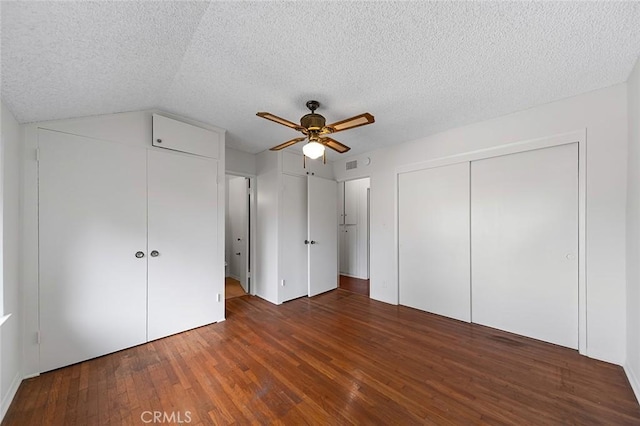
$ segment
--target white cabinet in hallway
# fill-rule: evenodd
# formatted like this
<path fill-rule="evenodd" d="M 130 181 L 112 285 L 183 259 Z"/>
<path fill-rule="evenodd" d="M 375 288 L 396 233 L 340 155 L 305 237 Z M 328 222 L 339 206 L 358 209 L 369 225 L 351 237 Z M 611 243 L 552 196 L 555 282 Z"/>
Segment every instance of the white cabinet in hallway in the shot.
<path fill-rule="evenodd" d="M 369 196 L 370 178 L 365 178 L 338 183 L 339 210 L 338 215 L 340 225 L 340 274 L 361 279 L 369 279 Z"/>

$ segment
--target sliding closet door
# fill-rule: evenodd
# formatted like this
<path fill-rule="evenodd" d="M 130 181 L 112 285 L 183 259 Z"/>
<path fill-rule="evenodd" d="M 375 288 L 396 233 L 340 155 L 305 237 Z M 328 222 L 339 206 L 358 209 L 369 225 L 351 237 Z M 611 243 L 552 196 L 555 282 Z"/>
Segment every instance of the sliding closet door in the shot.
<path fill-rule="evenodd" d="M 149 252 L 148 283 L 148 339 L 152 340 L 211 323 L 221 319 L 224 313 L 219 312 L 218 293 L 222 293 L 221 281 L 224 274 L 219 268 L 217 245 L 217 161 L 192 155 L 158 151 L 148 151 L 148 248 Z"/>
<path fill-rule="evenodd" d="M 47 371 L 146 342 L 146 151 L 114 143 L 45 130 L 39 130 L 39 273 L 40 345 L 41 371 Z"/>
<path fill-rule="evenodd" d="M 469 175 L 469 163 L 462 163 L 453 165 L 400 174 L 399 179 L 399 290 L 400 304 L 464 321 L 470 321 L 470 306 Z"/>
<path fill-rule="evenodd" d="M 571 144 L 471 162 L 472 254 L 472 304 L 473 322 L 572 348 L 578 348 L 578 144 Z"/>

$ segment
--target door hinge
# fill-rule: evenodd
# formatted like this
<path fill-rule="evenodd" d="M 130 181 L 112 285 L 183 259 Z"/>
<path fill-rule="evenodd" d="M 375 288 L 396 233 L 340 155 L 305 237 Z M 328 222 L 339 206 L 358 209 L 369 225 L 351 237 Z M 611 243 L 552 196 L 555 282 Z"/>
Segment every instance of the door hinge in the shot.
<path fill-rule="evenodd" d="M 40 149 L 38 148 L 36 148 L 35 152 L 35 156 L 36 162 L 39 162 L 40 160 Z"/>

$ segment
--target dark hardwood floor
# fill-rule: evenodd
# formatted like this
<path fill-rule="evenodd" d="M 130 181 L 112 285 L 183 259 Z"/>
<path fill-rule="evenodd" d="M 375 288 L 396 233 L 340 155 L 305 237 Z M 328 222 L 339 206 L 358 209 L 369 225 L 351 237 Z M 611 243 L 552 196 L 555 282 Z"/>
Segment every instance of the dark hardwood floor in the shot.
<path fill-rule="evenodd" d="M 191 424 L 257 423 L 262 424 L 540 424 L 640 424 L 640 409 L 621 367 L 582 357 L 572 350 L 472 324 L 468 324 L 411 309 L 377 302 L 362 295 L 340 289 L 312 298 L 300 298 L 277 307 L 250 295 L 227 300 L 227 320 L 55 371 L 24 381 L 5 418 L 4 425 L 55 425 L 144 424 L 156 411 L 173 417 L 174 424 L 189 419 Z"/>
<path fill-rule="evenodd" d="M 339 287 L 345 290 L 361 294 L 368 296 L 370 295 L 370 280 L 359 279 L 343 275 L 339 275 Z"/>
<path fill-rule="evenodd" d="M 229 299 L 245 295 L 247 294 L 242 287 L 239 281 L 235 279 L 230 277 L 225 277 L 225 299 Z"/>

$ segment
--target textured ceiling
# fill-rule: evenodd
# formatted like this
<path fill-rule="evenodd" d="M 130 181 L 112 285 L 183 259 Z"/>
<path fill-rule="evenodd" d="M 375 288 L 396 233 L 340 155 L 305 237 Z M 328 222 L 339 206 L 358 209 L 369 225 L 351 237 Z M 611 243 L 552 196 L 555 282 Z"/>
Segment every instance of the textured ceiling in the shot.
<path fill-rule="evenodd" d="M 640 53 L 640 2 L 497 2 L 147 2 L 1 2 L 2 27 L 1 40 L 2 98 L 20 122 L 28 122 L 152 108 L 158 108 L 227 129 L 228 146 L 255 153 L 297 136 L 296 132 L 255 116 L 256 111 L 267 111 L 296 122 L 307 111 L 303 103 L 310 98 L 322 102 L 319 111 L 331 122 L 368 111 L 376 117 L 376 124 L 336 134 L 335 138 L 352 147 L 355 154 L 421 137 L 453 127 L 497 116 L 625 81 Z"/>

